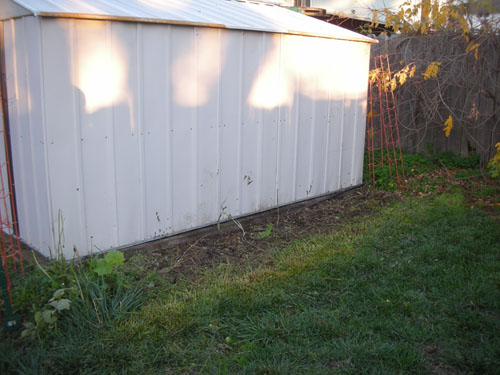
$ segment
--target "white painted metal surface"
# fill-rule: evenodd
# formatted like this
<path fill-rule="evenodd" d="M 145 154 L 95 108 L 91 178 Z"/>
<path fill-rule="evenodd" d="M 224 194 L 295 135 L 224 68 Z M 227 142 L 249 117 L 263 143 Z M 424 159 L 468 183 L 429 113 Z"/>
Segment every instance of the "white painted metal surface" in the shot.
<path fill-rule="evenodd" d="M 305 33 L 339 39 L 352 39 L 370 42 L 374 42 L 370 39 L 342 28 L 303 15 L 272 4 L 252 1 L 234 0 L 90 0 L 10 0 L 4 4 L 14 3 L 23 7 L 34 15 L 81 15 L 105 17 L 118 17 L 136 19 L 148 22 L 163 21 L 183 22 L 220 25 L 230 29 L 261 31 L 280 33 Z M 7 9 L 2 13 L 7 13 Z"/>
<path fill-rule="evenodd" d="M 28 16 L 4 22 L 12 148 L 21 238 L 47 256 L 61 245 L 67 258 L 72 256 L 74 246 L 82 256 L 92 251 L 106 250 L 164 236 L 217 222 L 221 219 L 253 213 L 360 184 L 362 171 L 369 44 L 331 39 L 236 30 L 127 22 L 63 19 Z"/>
<path fill-rule="evenodd" d="M 2 1 L 0 4 L 0 20 L 8 19 L 13 18 L 19 17 L 32 14 L 32 12 L 19 5 L 13 1 L 8 0 L 6 1 Z"/>

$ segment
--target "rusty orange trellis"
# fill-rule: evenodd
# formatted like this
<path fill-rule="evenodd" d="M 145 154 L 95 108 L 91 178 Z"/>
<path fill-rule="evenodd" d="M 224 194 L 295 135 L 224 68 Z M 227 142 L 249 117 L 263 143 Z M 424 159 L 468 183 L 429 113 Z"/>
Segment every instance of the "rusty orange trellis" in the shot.
<path fill-rule="evenodd" d="M 11 281 L 9 273 L 11 270 L 15 272 L 19 269 L 24 277 L 24 270 L 18 230 L 14 196 L 13 195 L 13 182 L 10 164 L 9 148 L 7 130 L 5 124 L 5 119 L 3 110 L 3 106 L 0 106 L 1 113 L 0 114 L 0 142 L 3 142 L 5 154 L 0 155 L 0 259 L 3 273 L 1 283 L 6 290 L 2 295 L 0 292 L 0 306 L 4 304 L 7 305 L 6 310 L 9 314 L 12 301 L 11 286 Z M 4 98 L 0 97 L 0 101 Z"/>
<path fill-rule="evenodd" d="M 387 165 L 389 172 L 389 176 L 393 178 L 400 188 L 405 179 L 404 167 L 400 142 L 399 127 L 393 82 L 395 81 L 391 74 L 389 59 L 387 55 L 374 56 L 374 71 L 377 74 L 370 74 L 369 87 L 369 112 L 367 118 L 367 142 L 369 177 L 370 183 L 375 184 L 377 168 Z"/>

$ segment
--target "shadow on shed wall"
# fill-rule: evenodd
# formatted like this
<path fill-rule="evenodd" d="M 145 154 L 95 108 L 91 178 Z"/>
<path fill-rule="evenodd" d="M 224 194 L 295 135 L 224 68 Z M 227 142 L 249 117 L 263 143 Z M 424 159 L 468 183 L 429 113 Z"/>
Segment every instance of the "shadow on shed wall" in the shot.
<path fill-rule="evenodd" d="M 335 40 L 240 31 L 160 25 L 97 21 L 42 19 L 41 23 L 40 74 L 28 64 L 13 75 L 32 74 L 32 80 L 41 80 L 43 103 L 31 116 L 45 131 L 30 143 L 42 142 L 43 152 L 28 145 L 31 157 L 21 157 L 20 150 L 26 148 L 25 139 L 19 134 L 14 141 L 15 170 L 23 171 L 36 158 L 43 158 L 46 168 L 15 177 L 22 194 L 18 194 L 22 237 L 31 245 L 47 255 L 46 244 L 35 236 L 36 220 L 48 220 L 41 216 L 30 218 L 32 208 L 23 202 L 37 191 L 37 184 L 46 173 L 52 232 L 52 248 L 57 246 L 61 224 L 59 213 L 64 217 L 65 254 L 72 257 L 73 245 L 84 255 L 93 247 L 102 250 L 163 236 L 225 219 L 266 209 L 361 183 L 369 45 Z M 28 79 L 23 89 L 36 96 Z M 30 45 L 30 41 L 14 40 L 14 44 Z M 10 86 L 20 84 L 14 79 Z"/>

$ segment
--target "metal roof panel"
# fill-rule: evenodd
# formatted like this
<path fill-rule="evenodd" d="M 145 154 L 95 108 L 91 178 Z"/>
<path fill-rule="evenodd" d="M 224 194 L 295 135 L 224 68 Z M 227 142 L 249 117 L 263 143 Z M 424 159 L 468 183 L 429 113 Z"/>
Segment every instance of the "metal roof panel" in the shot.
<path fill-rule="evenodd" d="M 204 25 L 219 25 L 227 28 L 291 34 L 298 34 L 338 39 L 360 41 L 375 44 L 375 40 L 351 31 L 272 4 L 255 1 L 233 0 L 87 0 L 11 0 L 32 12 L 35 15 L 73 17 L 78 18 L 121 19 L 132 20 L 136 19 L 143 22 L 165 22 L 197 24 Z"/>

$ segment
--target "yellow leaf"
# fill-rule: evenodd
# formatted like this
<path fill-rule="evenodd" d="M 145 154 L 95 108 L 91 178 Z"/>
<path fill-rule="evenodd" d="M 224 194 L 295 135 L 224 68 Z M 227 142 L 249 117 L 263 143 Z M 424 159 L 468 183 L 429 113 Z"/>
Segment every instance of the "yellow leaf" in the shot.
<path fill-rule="evenodd" d="M 436 77 L 439 70 L 439 66 L 442 64 L 439 62 L 431 62 L 431 63 L 427 68 L 425 73 L 424 74 L 424 80 L 425 80 Z"/>
<path fill-rule="evenodd" d="M 379 68 L 375 69 L 374 69 L 369 72 L 369 81 L 373 83 L 374 82 L 379 78 L 380 70 Z"/>
<path fill-rule="evenodd" d="M 478 50 L 476 47 L 474 54 L 475 60 L 478 60 Z"/>
<path fill-rule="evenodd" d="M 394 91 L 395 90 L 397 86 L 397 82 L 395 78 L 394 78 L 390 81 L 390 85 L 391 91 Z"/>
<path fill-rule="evenodd" d="M 367 115 L 367 119 L 369 122 L 372 118 L 372 117 L 377 115 L 372 109 Z"/>
<path fill-rule="evenodd" d="M 445 128 L 442 130 L 445 132 L 445 136 L 448 137 L 449 137 L 451 131 L 453 127 L 453 120 L 451 115 L 449 115 L 448 119 L 444 122 Z"/>
<path fill-rule="evenodd" d="M 398 73 L 398 77 L 400 84 L 400 85 L 404 85 L 405 82 L 408 76 L 406 72 L 404 71 L 399 74 Z"/>
<path fill-rule="evenodd" d="M 416 70 L 416 65 L 414 65 L 411 70 L 409 74 L 409 76 L 411 79 L 414 75 Z"/>
<path fill-rule="evenodd" d="M 489 163 L 496 164 L 500 164 L 500 142 L 495 145 L 495 146 L 497 149 L 497 151 L 493 158 Z"/>
<path fill-rule="evenodd" d="M 471 42 L 467 45 L 466 52 L 470 52 L 478 48 L 480 45 L 479 43 Z"/>

